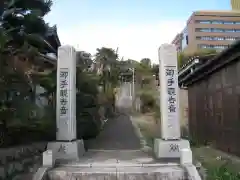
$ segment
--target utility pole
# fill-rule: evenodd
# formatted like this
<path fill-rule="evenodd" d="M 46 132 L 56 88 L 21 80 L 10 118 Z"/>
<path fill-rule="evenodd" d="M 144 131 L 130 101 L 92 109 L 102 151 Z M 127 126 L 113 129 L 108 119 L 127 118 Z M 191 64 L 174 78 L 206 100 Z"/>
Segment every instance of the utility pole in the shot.
<path fill-rule="evenodd" d="M 131 94 L 133 98 L 135 95 L 135 68 L 129 68 L 132 72 L 132 88 L 131 89 L 132 93 Z"/>
<path fill-rule="evenodd" d="M 135 95 L 135 68 L 133 68 L 133 72 L 132 83 L 132 92 L 133 90 L 132 94 L 133 98 Z"/>

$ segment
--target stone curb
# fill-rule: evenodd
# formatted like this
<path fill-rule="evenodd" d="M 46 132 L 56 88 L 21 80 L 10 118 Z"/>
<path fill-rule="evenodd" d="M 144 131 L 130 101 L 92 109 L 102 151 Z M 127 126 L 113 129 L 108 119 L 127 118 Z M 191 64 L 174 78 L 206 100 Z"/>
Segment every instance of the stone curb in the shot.
<path fill-rule="evenodd" d="M 131 116 L 130 115 L 130 119 L 132 124 L 134 128 L 135 133 L 140 140 L 141 149 L 143 152 L 150 153 L 152 152 L 152 148 L 151 147 L 147 145 L 147 143 L 146 139 L 141 132 L 140 128 L 139 128 L 137 123 L 135 122 L 134 122 L 133 118 L 135 117 Z"/>

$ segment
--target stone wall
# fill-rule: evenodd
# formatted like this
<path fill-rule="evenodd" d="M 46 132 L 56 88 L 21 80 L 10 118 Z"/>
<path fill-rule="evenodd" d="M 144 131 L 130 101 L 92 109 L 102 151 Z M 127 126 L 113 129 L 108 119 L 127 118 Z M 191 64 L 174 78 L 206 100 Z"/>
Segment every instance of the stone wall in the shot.
<path fill-rule="evenodd" d="M 29 145 L 15 147 L 9 148 L 1 148 L 0 151 L 0 180 L 31 180 L 33 175 L 42 164 L 42 152 L 45 151 L 47 143 L 46 142 L 42 142 L 40 143 L 36 143 Z"/>

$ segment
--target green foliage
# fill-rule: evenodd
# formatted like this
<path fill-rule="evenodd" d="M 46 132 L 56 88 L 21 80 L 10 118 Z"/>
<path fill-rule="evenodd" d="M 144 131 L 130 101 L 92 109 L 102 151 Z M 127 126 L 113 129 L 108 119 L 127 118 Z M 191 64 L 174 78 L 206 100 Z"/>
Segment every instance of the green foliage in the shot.
<path fill-rule="evenodd" d="M 76 100 L 77 115 L 76 113 L 77 121 L 77 127 L 78 131 L 77 132 L 78 138 L 88 139 L 90 138 L 94 138 L 99 133 L 101 124 L 100 123 L 100 119 L 98 114 L 99 108 L 100 107 L 98 101 L 98 77 L 95 75 L 90 73 L 84 72 L 79 69 L 78 68 L 77 75 L 77 81 L 76 85 L 78 90 Z"/>
<path fill-rule="evenodd" d="M 35 62 L 38 53 L 44 51 L 44 47 L 41 43 L 45 36 L 49 27 L 45 22 L 43 18 L 50 10 L 52 2 L 44 0 L 34 0 L 30 1 L 24 0 L 15 0 L 9 1 L 5 0 L 1 2 L 0 13 L 1 20 L 0 33 L 0 98 L 1 102 L 0 107 L 0 126 L 2 134 L 7 139 L 4 139 L 4 145 L 16 145 L 20 143 L 27 143 L 38 139 L 40 140 L 44 140 L 44 135 L 55 131 L 45 131 L 51 126 L 47 125 L 42 130 L 41 128 L 47 119 L 45 116 L 42 121 L 39 121 L 46 110 L 41 109 L 35 105 L 35 85 L 38 83 L 31 74 L 30 68 Z M 52 79 L 44 76 L 45 79 L 40 82 L 49 92 L 53 92 L 53 87 L 51 87 L 51 82 L 46 82 Z M 37 43 L 33 43 L 35 40 Z M 56 112 L 52 110 L 51 112 Z"/>
<path fill-rule="evenodd" d="M 40 50 L 32 46 L 30 42 L 31 36 L 38 35 L 44 36 L 46 34 L 48 27 L 43 20 L 43 16 L 49 12 L 51 5 L 51 1 L 37 0 L 30 1 L 22 0 L 5 1 L 3 3 L 3 7 L 0 11 L 0 15 L 2 20 L 0 30 L 0 68 L 0 97 L 8 97 L 9 90 L 13 91 L 17 91 L 24 95 L 30 88 L 32 92 L 34 87 L 34 82 L 29 73 L 27 73 L 26 66 L 30 66 L 26 63 L 25 66 L 15 66 L 13 62 L 14 56 L 18 61 L 23 60 L 28 61 L 29 59 L 33 61 Z M 20 84 L 21 90 L 16 86 L 12 88 L 13 84 Z M 5 100 L 12 104 L 13 99 L 9 102 L 9 98 L 5 98 Z M 35 96 L 30 91 L 30 96 Z M 4 101 L 1 105 L 6 106 Z M 24 84 L 25 88 L 21 85 Z M 11 97 L 15 98 L 15 96 Z"/>
<path fill-rule="evenodd" d="M 189 57 L 185 57 L 185 55 L 181 52 L 179 53 L 178 54 L 178 68 L 180 68 L 187 62 L 188 58 Z"/>
<path fill-rule="evenodd" d="M 159 120 L 161 117 L 160 107 L 156 102 L 153 112 L 154 110 L 154 118 L 157 120 Z"/>
<path fill-rule="evenodd" d="M 23 39 L 21 37 L 24 33 L 28 34 L 40 34 L 44 35 L 47 31 L 48 27 L 43 18 L 50 10 L 52 4 L 52 0 L 34 0 L 30 1 L 26 0 L 14 0 L 10 1 L 4 0 L 4 11 L 0 12 L 3 19 L 3 23 L 2 26 L 6 29 L 13 27 L 17 29 L 15 31 L 10 34 L 19 40 Z M 23 32 L 19 34 L 18 35 L 19 32 Z"/>
<path fill-rule="evenodd" d="M 149 64 L 143 63 L 137 63 L 139 64 L 135 64 L 135 79 L 136 83 L 141 85 L 142 89 L 145 83 L 146 84 L 150 83 L 151 80 L 153 80 L 153 75 L 151 66 L 147 65 Z"/>
<path fill-rule="evenodd" d="M 81 51 L 77 51 L 77 62 L 78 68 L 82 69 L 80 70 L 85 70 L 89 68 L 93 62 L 91 58 L 90 59 L 91 54 Z"/>
<path fill-rule="evenodd" d="M 41 75 L 38 76 L 38 80 L 36 80 L 38 84 L 42 86 L 43 88 L 49 92 L 55 92 L 56 90 L 56 84 L 57 78 L 56 76 L 57 72 L 58 71 L 55 70 L 51 71 L 51 72 L 47 74 Z"/>
<path fill-rule="evenodd" d="M 96 61 L 100 61 L 101 63 L 105 65 L 107 64 L 111 64 L 115 62 L 118 58 L 118 55 L 116 51 L 111 48 L 101 47 L 103 48 L 99 48 L 98 47 L 97 52 L 95 56 L 96 56 Z"/>
<path fill-rule="evenodd" d="M 158 64 L 154 64 L 151 69 L 153 74 L 154 75 L 155 75 L 158 80 L 159 76 L 159 65 Z"/>
<path fill-rule="evenodd" d="M 99 63 L 100 67 L 98 68 L 102 67 L 101 82 L 102 83 L 104 87 L 104 91 L 106 90 L 106 86 L 109 86 L 106 84 L 110 83 L 112 86 L 116 86 L 117 85 L 120 71 L 119 68 L 119 62 L 117 61 L 118 57 L 118 55 L 116 51 L 111 48 L 101 47 L 103 48 L 97 49 L 97 52 L 95 56 L 96 57 L 95 61 Z"/>
<path fill-rule="evenodd" d="M 56 127 L 55 112 L 53 115 L 54 109 L 51 108 L 53 107 L 47 107 L 43 110 L 46 111 L 45 115 L 41 117 L 38 117 L 38 119 L 29 119 L 23 123 L 23 119 L 20 119 L 20 121 L 13 121 L 12 124 L 8 125 L 8 129 L 1 129 L 4 127 L 0 126 L 1 131 L 0 146 L 1 147 L 6 147 L 19 145 L 28 144 L 38 141 L 51 141 L 56 139 L 55 134 L 56 136 Z"/>
<path fill-rule="evenodd" d="M 201 49 L 199 50 L 194 53 L 193 54 L 193 55 L 198 56 L 207 55 L 212 54 L 216 54 L 217 52 L 217 50 L 215 49 Z"/>
<path fill-rule="evenodd" d="M 218 52 L 214 49 L 199 49 L 199 50 L 195 52 L 190 54 L 186 54 L 183 52 L 178 53 L 178 67 L 181 68 L 191 57 L 196 56 L 201 56 L 199 57 L 212 54 L 216 54 Z"/>
<path fill-rule="evenodd" d="M 222 165 L 218 166 L 212 166 L 209 164 L 204 163 L 203 165 L 207 170 L 207 180 L 211 180 L 215 179 L 220 180 L 239 180 L 240 178 L 240 174 L 233 170 L 230 164 L 232 163 L 228 161 L 227 161 L 223 163 L 219 163 Z"/>
<path fill-rule="evenodd" d="M 143 113 L 148 112 L 151 110 L 153 110 L 156 106 L 156 100 L 154 96 L 148 91 L 142 91 L 140 95 L 140 99 L 142 104 L 141 109 L 141 110 Z"/>
<path fill-rule="evenodd" d="M 82 93 L 88 94 L 92 95 L 96 97 L 98 93 L 98 88 L 97 90 L 98 82 L 98 77 L 96 75 L 86 72 L 84 72 L 78 69 L 77 71 L 77 75 L 76 86 L 78 90 Z"/>
<path fill-rule="evenodd" d="M 140 62 L 140 63 L 145 65 L 146 66 L 150 67 L 151 65 L 151 60 L 148 58 L 143 58 Z"/>

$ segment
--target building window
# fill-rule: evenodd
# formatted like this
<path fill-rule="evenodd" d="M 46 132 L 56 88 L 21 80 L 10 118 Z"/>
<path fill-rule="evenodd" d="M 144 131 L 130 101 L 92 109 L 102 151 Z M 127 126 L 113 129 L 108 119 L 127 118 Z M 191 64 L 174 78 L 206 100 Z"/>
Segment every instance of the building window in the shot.
<path fill-rule="evenodd" d="M 210 48 L 210 46 L 209 45 L 199 44 L 198 47 L 201 48 L 205 49 L 206 48 Z"/>
<path fill-rule="evenodd" d="M 225 32 L 235 32 L 235 30 L 233 29 L 225 29 Z"/>
<path fill-rule="evenodd" d="M 208 36 L 200 36 L 196 37 L 198 40 L 212 40 L 212 37 Z"/>
<path fill-rule="evenodd" d="M 188 33 L 186 28 L 183 32 L 181 46 L 182 44 L 182 49 L 184 49 L 188 44 Z"/>
<path fill-rule="evenodd" d="M 236 32 L 240 32 L 240 29 L 226 29 L 212 28 L 196 28 L 196 30 L 194 31 L 199 32 L 229 32 L 227 33 Z"/>
<path fill-rule="evenodd" d="M 223 24 L 234 24 L 234 22 L 230 21 L 223 21 Z"/>
<path fill-rule="evenodd" d="M 220 49 L 222 49 L 228 48 L 228 45 L 211 45 L 203 44 L 199 44 L 198 47 L 201 48 L 205 49 L 206 48 Z"/>
<path fill-rule="evenodd" d="M 233 37 L 228 37 L 214 36 L 197 36 L 196 39 L 199 40 L 214 41 L 221 41 L 225 40 L 230 41 L 234 41 L 238 39 L 239 38 Z"/>
<path fill-rule="evenodd" d="M 196 28 L 196 30 L 194 31 L 201 32 L 211 32 L 211 29 L 207 28 Z"/>
<path fill-rule="evenodd" d="M 224 40 L 224 37 L 213 37 L 213 40 L 217 41 L 221 41 Z"/>
<path fill-rule="evenodd" d="M 194 31 L 199 32 L 225 32 L 229 33 L 236 32 L 240 32 L 240 29 L 226 29 L 212 28 L 196 28 L 196 30 Z"/>
<path fill-rule="evenodd" d="M 236 40 L 236 38 L 234 37 L 225 37 L 225 40 L 232 41 Z"/>
<path fill-rule="evenodd" d="M 223 32 L 224 30 L 223 29 L 213 28 L 212 27 L 211 32 Z"/>
<path fill-rule="evenodd" d="M 212 24 L 223 24 L 223 21 L 212 21 Z"/>
<path fill-rule="evenodd" d="M 194 22 L 202 24 L 230 24 L 228 25 L 233 24 L 240 24 L 240 21 L 227 21 L 215 20 L 211 21 L 207 20 L 197 20 Z"/>
<path fill-rule="evenodd" d="M 229 46 L 223 45 L 217 45 L 213 46 L 213 48 L 218 49 L 224 49 L 228 47 Z"/>
<path fill-rule="evenodd" d="M 197 23 L 204 24 L 211 24 L 211 21 L 205 20 L 196 20 Z"/>

